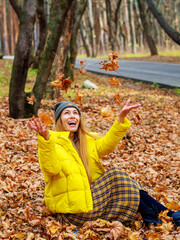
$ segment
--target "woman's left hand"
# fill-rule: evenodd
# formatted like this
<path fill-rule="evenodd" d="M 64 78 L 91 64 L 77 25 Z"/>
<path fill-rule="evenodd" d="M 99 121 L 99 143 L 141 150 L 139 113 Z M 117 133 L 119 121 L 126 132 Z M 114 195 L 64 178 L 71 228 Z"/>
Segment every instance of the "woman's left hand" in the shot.
<path fill-rule="evenodd" d="M 124 123 L 124 119 L 131 110 L 137 108 L 141 106 L 141 104 L 137 104 L 135 105 L 129 106 L 129 104 L 131 100 L 129 99 L 128 99 L 125 105 L 120 112 L 118 118 L 118 122 L 123 123 Z"/>

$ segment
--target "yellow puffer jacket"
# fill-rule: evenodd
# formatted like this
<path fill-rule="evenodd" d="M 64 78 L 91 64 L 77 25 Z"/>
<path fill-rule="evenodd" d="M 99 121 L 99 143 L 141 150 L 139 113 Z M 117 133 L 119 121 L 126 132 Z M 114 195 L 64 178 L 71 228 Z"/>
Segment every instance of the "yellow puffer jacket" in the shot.
<path fill-rule="evenodd" d="M 39 161 L 42 172 L 43 170 L 46 185 L 45 192 L 45 202 L 48 208 L 54 213 L 76 213 L 87 212 L 93 209 L 93 205 L 90 187 L 85 168 L 77 152 L 69 139 L 69 132 L 60 132 L 50 131 L 50 137 L 47 142 L 42 136 L 38 135 L 38 147 Z M 99 159 L 113 151 L 131 125 L 130 121 L 126 118 L 123 124 L 116 121 L 114 123 L 105 136 L 97 140 L 93 139 L 92 137 L 88 137 L 88 144 L 90 160 L 90 169 L 93 182 L 105 172 L 105 171 Z"/>

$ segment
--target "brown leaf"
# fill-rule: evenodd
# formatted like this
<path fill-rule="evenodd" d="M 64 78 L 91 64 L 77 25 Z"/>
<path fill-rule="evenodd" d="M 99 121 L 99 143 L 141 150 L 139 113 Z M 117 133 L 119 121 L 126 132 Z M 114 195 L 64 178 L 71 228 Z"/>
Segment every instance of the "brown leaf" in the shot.
<path fill-rule="evenodd" d="M 116 93 L 114 97 L 116 101 L 117 104 L 120 105 L 121 105 L 122 100 L 119 93 Z"/>
<path fill-rule="evenodd" d="M 119 81 L 116 77 L 111 77 L 113 78 L 108 78 L 108 80 L 111 86 L 116 86 L 117 85 Z"/>
<path fill-rule="evenodd" d="M 120 222 L 118 221 L 114 221 L 113 220 L 111 230 L 110 229 L 110 234 L 112 237 L 112 239 L 116 240 L 120 238 L 118 237 L 127 236 L 128 230 L 127 232 L 127 228 Z"/>
<path fill-rule="evenodd" d="M 82 75 L 85 75 L 87 71 L 87 70 L 82 67 L 81 68 L 80 70 L 79 70 Z"/>
<path fill-rule="evenodd" d="M 160 226 L 155 227 L 155 230 L 160 231 L 162 233 L 168 234 L 169 233 L 174 229 L 174 226 L 172 222 L 168 222 L 170 223 L 164 223 Z"/>

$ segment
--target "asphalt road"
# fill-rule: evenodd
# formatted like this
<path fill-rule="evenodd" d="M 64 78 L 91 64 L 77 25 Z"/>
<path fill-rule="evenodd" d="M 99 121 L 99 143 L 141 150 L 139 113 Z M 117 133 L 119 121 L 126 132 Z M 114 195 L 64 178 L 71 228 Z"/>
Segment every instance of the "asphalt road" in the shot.
<path fill-rule="evenodd" d="M 169 87 L 171 88 L 180 87 L 180 64 L 164 63 L 154 62 L 132 61 L 123 60 L 119 60 L 119 63 L 120 67 L 115 71 L 106 71 L 103 69 L 99 69 L 103 66 L 98 63 L 102 60 L 100 59 L 85 59 L 77 58 L 76 61 L 75 68 L 80 68 L 80 61 L 83 60 L 87 60 L 83 65 L 83 66 L 88 71 L 96 73 L 125 78 L 129 78 L 134 80 L 139 81 L 150 83 L 156 83 L 163 87 Z"/>

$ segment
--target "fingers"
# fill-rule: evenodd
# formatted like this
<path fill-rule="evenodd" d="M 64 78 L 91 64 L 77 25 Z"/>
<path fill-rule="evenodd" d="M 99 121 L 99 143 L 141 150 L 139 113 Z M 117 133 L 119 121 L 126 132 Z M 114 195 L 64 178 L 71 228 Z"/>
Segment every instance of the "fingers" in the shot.
<path fill-rule="evenodd" d="M 29 121 L 28 124 L 29 127 L 39 133 L 43 131 L 43 125 L 40 119 L 34 119 L 33 121 Z"/>
<path fill-rule="evenodd" d="M 135 104 L 137 105 L 133 105 L 129 107 L 131 109 L 129 110 L 136 108 L 137 108 L 141 106 L 141 104 Z"/>
<path fill-rule="evenodd" d="M 128 99 L 125 105 L 127 107 L 129 104 L 131 100 L 129 99 Z"/>

